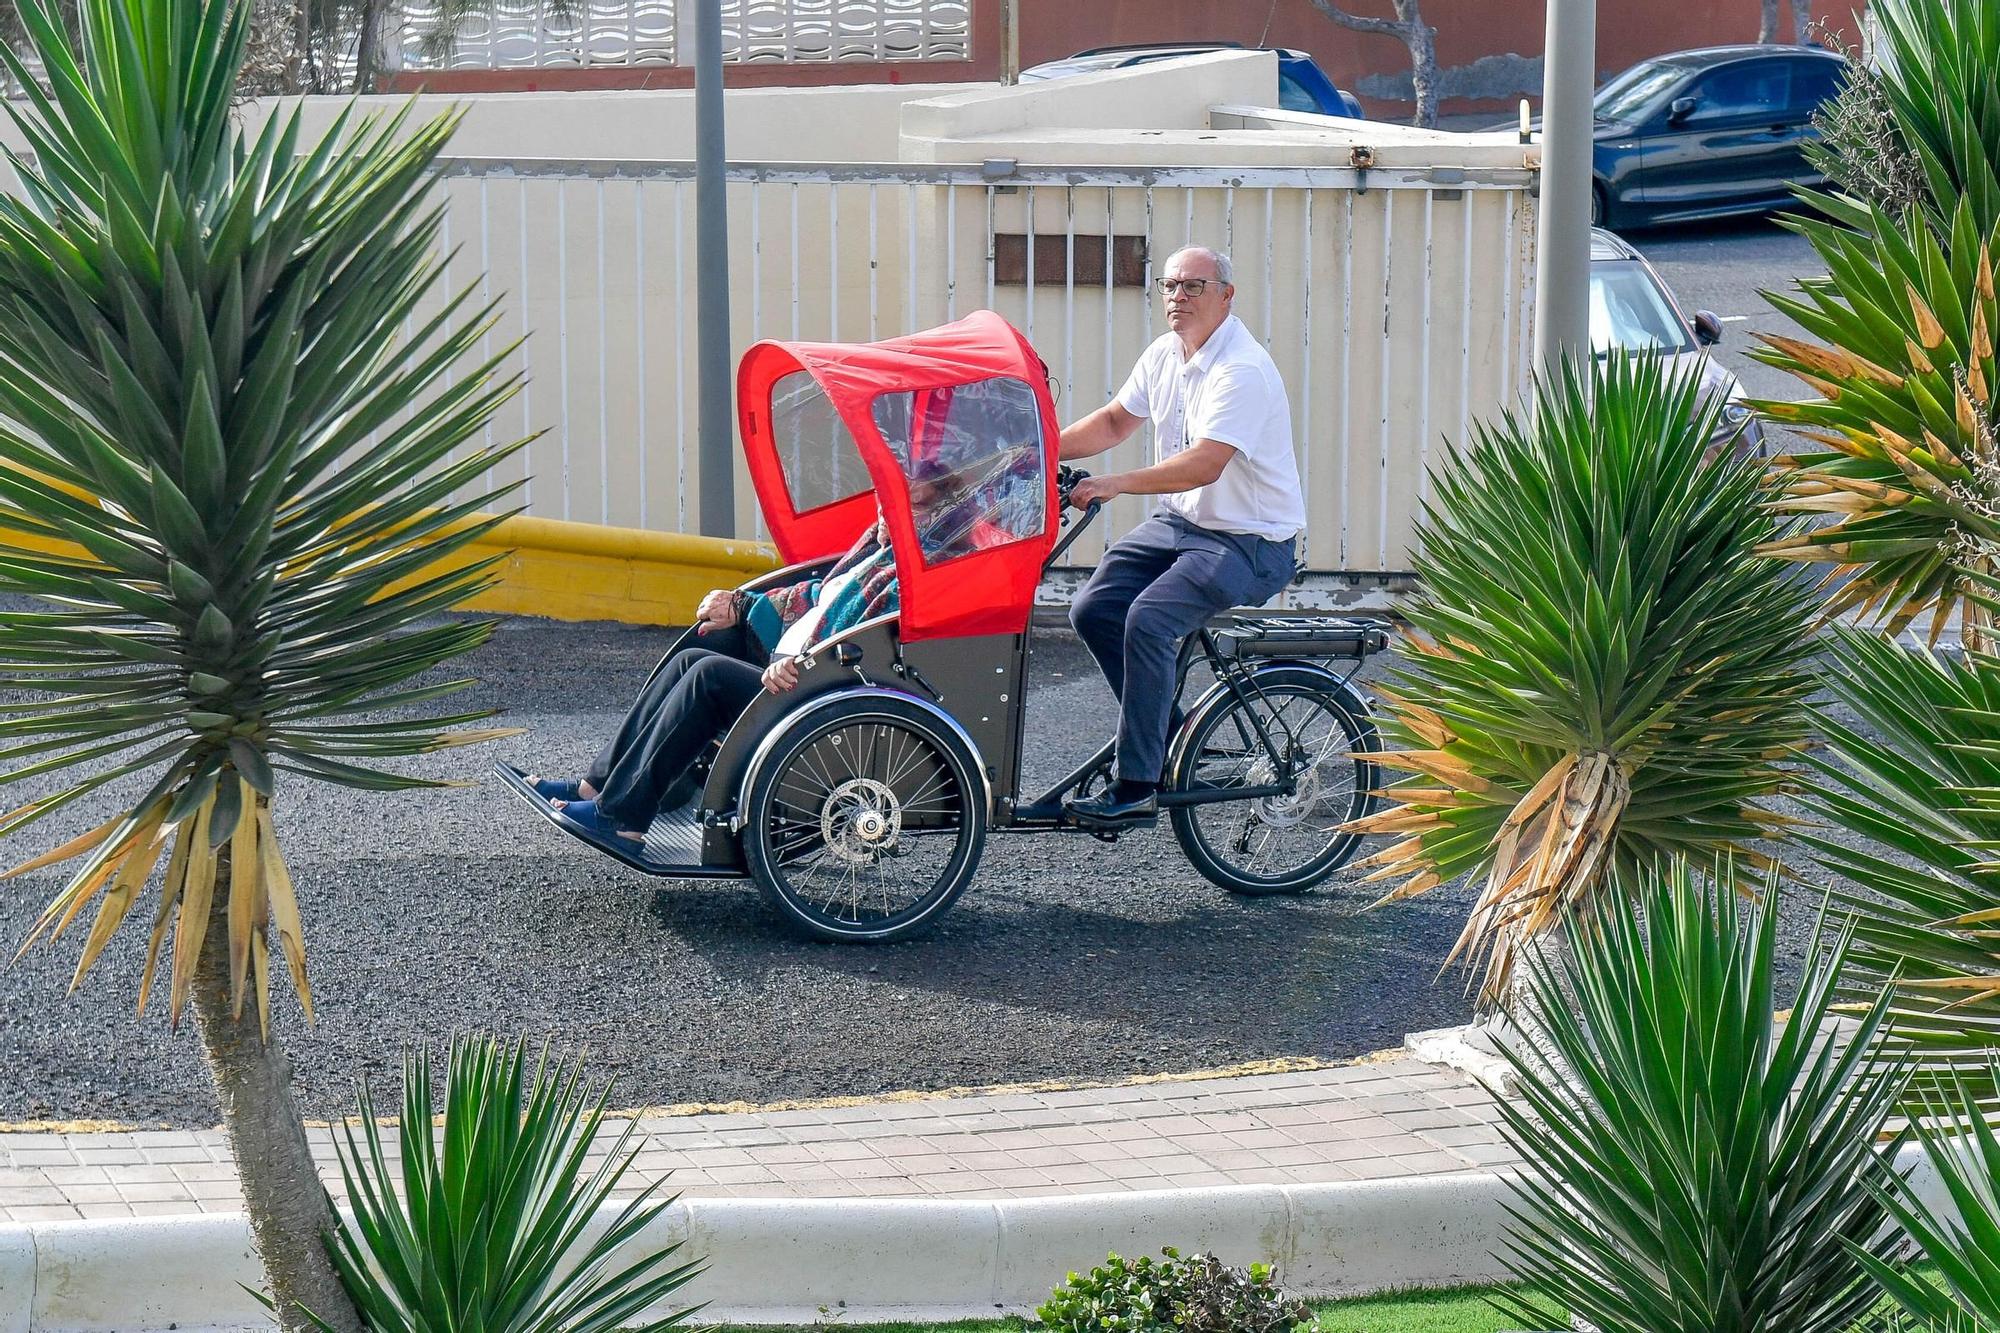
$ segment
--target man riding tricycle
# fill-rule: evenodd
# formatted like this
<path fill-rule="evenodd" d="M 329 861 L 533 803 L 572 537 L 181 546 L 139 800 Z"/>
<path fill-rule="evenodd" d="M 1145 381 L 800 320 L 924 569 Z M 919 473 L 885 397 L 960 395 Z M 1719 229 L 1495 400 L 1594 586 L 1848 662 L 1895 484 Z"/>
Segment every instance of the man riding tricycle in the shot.
<path fill-rule="evenodd" d="M 938 329 L 869 345 L 759 342 L 739 367 L 739 422 L 750 478 L 785 567 L 704 600 L 699 621 L 665 655 L 600 765 L 580 782 L 537 778 L 504 764 L 502 778 L 549 821 L 634 869 L 669 878 L 752 878 L 790 925 L 817 938 L 867 943 L 903 938 L 936 922 L 972 879 L 989 832 L 1118 835 L 1077 816 L 1076 804 L 1112 783 L 1112 742 L 1040 794 L 1021 790 L 1032 611 L 1039 580 L 1099 510 L 1094 501 L 1071 523 L 1067 500 L 1086 475 L 1059 466 L 1056 418 L 1043 367 L 1028 342 L 999 316 L 983 311 Z M 1238 894 L 1301 893 L 1347 861 L 1359 839 L 1343 826 L 1367 812 L 1375 785 L 1375 731 L 1346 669 L 1385 642 L 1378 625 L 1334 617 L 1232 617 L 1187 636 L 1173 672 L 1172 719 L 1156 799 L 1189 859 L 1206 878 Z M 645 781 L 619 776 L 619 764 L 646 769 Z"/>

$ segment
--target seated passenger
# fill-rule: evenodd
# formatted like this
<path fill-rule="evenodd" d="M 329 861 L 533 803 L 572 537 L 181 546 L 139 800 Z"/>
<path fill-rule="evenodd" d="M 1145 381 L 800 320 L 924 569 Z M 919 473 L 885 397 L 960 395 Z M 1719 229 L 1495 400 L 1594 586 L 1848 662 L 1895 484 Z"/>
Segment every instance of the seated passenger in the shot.
<path fill-rule="evenodd" d="M 685 779 L 708 745 L 723 736 L 762 690 L 777 695 L 797 686 L 800 656 L 828 637 L 897 608 L 896 572 L 884 522 L 878 520 L 824 576 L 762 593 L 715 590 L 705 596 L 697 612 L 697 634 L 714 646 L 684 643 L 654 675 L 580 781 L 528 778 L 535 790 L 589 832 L 641 842 L 654 817 L 665 806 L 677 806 L 695 794 Z"/>

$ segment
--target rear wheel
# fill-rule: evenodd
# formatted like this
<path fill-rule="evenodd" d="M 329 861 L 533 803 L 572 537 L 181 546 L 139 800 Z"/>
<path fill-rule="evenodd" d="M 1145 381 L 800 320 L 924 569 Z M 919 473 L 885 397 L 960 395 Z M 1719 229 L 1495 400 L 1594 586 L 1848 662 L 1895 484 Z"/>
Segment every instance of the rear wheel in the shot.
<path fill-rule="evenodd" d="M 1371 809 L 1378 771 L 1364 756 L 1378 748 L 1374 727 L 1353 699 L 1318 672 L 1279 667 L 1258 672 L 1247 699 L 1220 693 L 1190 719 L 1167 788 L 1177 792 L 1274 785 L 1279 771 L 1259 731 L 1259 723 L 1281 756 L 1288 756 L 1298 777 L 1293 793 L 1171 808 L 1173 831 L 1190 861 L 1207 879 L 1232 892 L 1249 895 L 1298 894 L 1318 884 L 1350 858 L 1361 837 L 1342 828 Z"/>
<path fill-rule="evenodd" d="M 956 731 L 916 704 L 875 696 L 842 700 L 816 710 L 783 738 L 752 780 L 746 801 L 745 856 L 753 877 L 789 925 L 813 938 L 875 944 L 906 937 L 932 925 L 964 889 L 976 869 L 986 830 L 985 794 L 976 757 Z"/>
<path fill-rule="evenodd" d="M 1593 227 L 1603 227 L 1608 225 L 1606 221 L 1609 215 L 1608 200 L 1606 189 L 1602 184 L 1593 184 L 1591 192 L 1591 211 L 1590 222 Z"/>

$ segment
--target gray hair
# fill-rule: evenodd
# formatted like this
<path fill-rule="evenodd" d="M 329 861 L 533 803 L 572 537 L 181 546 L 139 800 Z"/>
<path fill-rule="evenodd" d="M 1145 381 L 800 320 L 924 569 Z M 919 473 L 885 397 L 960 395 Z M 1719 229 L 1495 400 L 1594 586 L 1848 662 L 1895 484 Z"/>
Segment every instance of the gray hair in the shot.
<path fill-rule="evenodd" d="M 1233 286 L 1233 265 L 1227 255 L 1208 247 L 1197 245 L 1192 245 L 1181 248 L 1168 257 L 1168 264 L 1182 255 L 1196 255 L 1208 258 L 1213 264 L 1217 280 L 1224 286 Z"/>

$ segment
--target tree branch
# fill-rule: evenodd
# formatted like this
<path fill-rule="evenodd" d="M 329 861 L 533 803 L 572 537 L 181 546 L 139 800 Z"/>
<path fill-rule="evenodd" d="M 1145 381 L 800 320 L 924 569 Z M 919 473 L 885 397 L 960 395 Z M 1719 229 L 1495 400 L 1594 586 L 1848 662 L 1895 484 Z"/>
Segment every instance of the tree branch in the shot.
<path fill-rule="evenodd" d="M 1339 25 L 1354 31 L 1407 39 L 1410 25 L 1402 22 L 1369 17 L 1352 14 L 1340 8 L 1334 0 L 1311 0 L 1313 7 L 1326 17 Z"/>

